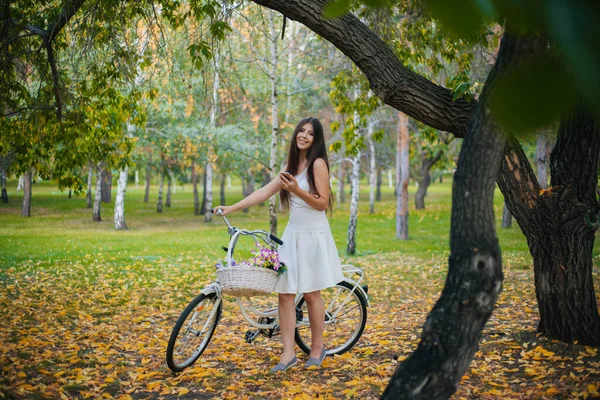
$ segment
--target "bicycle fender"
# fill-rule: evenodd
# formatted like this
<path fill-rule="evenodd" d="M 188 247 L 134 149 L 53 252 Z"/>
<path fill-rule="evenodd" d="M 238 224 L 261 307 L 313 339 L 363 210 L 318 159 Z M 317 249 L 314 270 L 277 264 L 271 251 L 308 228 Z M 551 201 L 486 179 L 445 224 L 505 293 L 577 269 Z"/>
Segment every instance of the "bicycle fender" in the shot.
<path fill-rule="evenodd" d="M 343 280 L 355 287 L 355 290 L 358 290 L 364 297 L 367 303 L 367 307 L 370 307 L 370 303 L 368 294 L 365 291 L 362 286 L 361 286 L 355 281 L 347 277 Z"/>
<path fill-rule="evenodd" d="M 201 290 L 201 293 L 207 296 L 214 293 L 218 296 L 222 295 L 221 294 L 221 289 L 219 284 L 215 282 L 208 285 Z"/>

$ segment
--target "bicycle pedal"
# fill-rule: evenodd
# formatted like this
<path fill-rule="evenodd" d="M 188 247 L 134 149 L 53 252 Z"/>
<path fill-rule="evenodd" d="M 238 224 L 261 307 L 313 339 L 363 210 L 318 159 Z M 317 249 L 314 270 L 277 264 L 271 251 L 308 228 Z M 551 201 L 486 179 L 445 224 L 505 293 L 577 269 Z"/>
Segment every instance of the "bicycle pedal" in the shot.
<path fill-rule="evenodd" d="M 250 344 L 251 343 L 253 342 L 260 333 L 260 330 L 255 331 L 249 330 L 248 330 L 245 335 L 245 341 Z"/>

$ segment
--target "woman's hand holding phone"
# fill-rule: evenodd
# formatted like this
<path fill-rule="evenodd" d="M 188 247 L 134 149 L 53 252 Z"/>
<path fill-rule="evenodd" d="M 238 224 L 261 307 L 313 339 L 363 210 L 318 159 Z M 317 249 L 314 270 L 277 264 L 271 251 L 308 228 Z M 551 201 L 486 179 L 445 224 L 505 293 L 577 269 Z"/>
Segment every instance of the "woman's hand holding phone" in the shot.
<path fill-rule="evenodd" d="M 282 188 L 292 193 L 295 193 L 298 188 L 297 182 L 294 176 L 290 173 L 285 171 L 281 171 L 279 175 L 279 178 L 282 185 Z"/>

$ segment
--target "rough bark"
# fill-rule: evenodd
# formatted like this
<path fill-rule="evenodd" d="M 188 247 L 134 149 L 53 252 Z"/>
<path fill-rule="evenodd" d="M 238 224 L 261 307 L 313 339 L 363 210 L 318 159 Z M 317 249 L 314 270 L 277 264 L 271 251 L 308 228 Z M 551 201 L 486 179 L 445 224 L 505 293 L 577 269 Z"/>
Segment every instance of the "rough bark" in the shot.
<path fill-rule="evenodd" d="M 198 188 L 197 181 L 198 175 L 196 170 L 195 161 L 196 160 L 192 159 L 192 181 L 194 200 L 194 215 L 202 215 L 200 207 Z"/>
<path fill-rule="evenodd" d="M 491 315 L 494 305 L 501 290 L 503 278 L 500 248 L 496 234 L 493 209 L 494 181 L 497 175 L 506 138 L 491 118 L 487 104 L 491 92 L 498 77 L 502 74 L 524 54 L 529 54 L 544 45 L 533 37 L 514 37 L 505 33 L 496 63 L 489 75 L 461 149 L 457 170 L 454 176 L 452 199 L 449 269 L 444 288 L 441 295 L 426 320 L 418 347 L 398 368 L 383 395 L 384 399 L 399 398 L 438 399 L 450 397 L 454 393 L 461 378 L 468 367 L 477 349 L 483 327 Z"/>
<path fill-rule="evenodd" d="M 279 133 L 278 102 L 278 95 L 277 84 L 278 78 L 277 74 L 278 58 L 277 46 L 278 34 L 274 22 L 275 14 L 272 10 L 269 14 L 269 19 L 270 35 L 269 39 L 270 45 L 270 52 L 271 60 L 269 64 L 269 76 L 271 83 L 271 117 L 272 121 L 271 142 L 269 165 L 270 169 L 269 180 L 275 179 L 277 172 L 276 168 L 277 160 L 277 144 Z M 269 200 L 269 208 L 270 234 L 277 235 L 277 228 L 278 223 L 276 206 L 277 196 L 272 196 Z"/>
<path fill-rule="evenodd" d="M 124 169 L 120 170 L 118 179 L 117 184 L 117 191 L 114 208 L 114 222 L 116 230 L 126 230 L 127 226 L 125 218 L 125 198 L 129 168 L 126 166 Z"/>
<path fill-rule="evenodd" d="M 422 162 L 420 172 L 420 179 L 418 188 L 417 192 L 415 196 L 415 203 L 416 209 L 425 209 L 425 204 L 424 199 L 427 193 L 428 188 L 431 183 L 431 169 L 436 162 L 438 162 L 442 155 L 442 151 L 440 150 L 432 157 L 427 157 L 427 152 L 422 152 L 421 155 Z"/>
<path fill-rule="evenodd" d="M 105 203 L 111 203 L 112 181 L 112 168 L 106 167 L 102 174 L 101 197 L 101 201 Z"/>
<path fill-rule="evenodd" d="M 101 220 L 101 206 L 102 180 L 103 162 L 96 164 L 96 191 L 94 199 L 93 210 L 92 217 L 93 221 L 100 222 Z"/>
<path fill-rule="evenodd" d="M 396 211 L 396 239 L 408 240 L 408 230 L 409 232 L 408 219 L 409 215 L 408 206 L 409 201 L 408 194 L 408 189 L 410 172 L 409 147 L 408 116 L 400 111 L 398 117 L 397 142 L 396 163 L 397 186 L 396 193 L 397 198 Z"/>
<path fill-rule="evenodd" d="M 33 172 L 29 171 L 23 174 L 23 191 L 22 214 L 23 217 L 31 217 L 31 209 L 32 187 L 32 173 Z"/>
<path fill-rule="evenodd" d="M 600 208 L 596 195 L 598 158 L 600 150 L 600 126 L 598 121 L 584 109 L 580 107 L 562 119 L 557 140 L 550 158 L 551 184 L 549 189 L 543 190 L 516 139 L 509 141 L 513 155 L 504 158 L 499 179 L 503 182 L 500 186 L 512 213 L 526 237 L 534 263 L 535 286 L 540 316 L 538 331 L 549 338 L 569 342 L 577 341 L 581 344 L 600 345 L 600 319 L 592 280 L 593 256 L 592 252 Z"/>
<path fill-rule="evenodd" d="M 159 168 L 159 186 L 157 204 L 157 211 L 158 213 L 162 213 L 163 207 L 163 199 L 164 179 L 164 172 L 163 168 Z"/>
<path fill-rule="evenodd" d="M 512 224 L 512 215 L 509 210 L 507 205 L 505 201 L 504 204 L 502 218 L 502 228 L 511 228 Z"/>
<path fill-rule="evenodd" d="M 152 159 L 152 155 L 150 152 L 148 155 L 148 160 L 146 166 L 145 188 L 145 191 L 144 202 L 148 203 L 149 201 L 150 189 L 151 171 Z"/>

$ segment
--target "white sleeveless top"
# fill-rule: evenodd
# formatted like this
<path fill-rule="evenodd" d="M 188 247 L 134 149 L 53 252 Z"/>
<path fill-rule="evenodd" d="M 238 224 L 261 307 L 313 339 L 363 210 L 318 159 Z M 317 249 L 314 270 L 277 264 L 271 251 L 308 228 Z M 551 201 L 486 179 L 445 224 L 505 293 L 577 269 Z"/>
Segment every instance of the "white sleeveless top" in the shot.
<path fill-rule="evenodd" d="M 281 238 L 284 243 L 279 249 L 280 260 L 284 262 L 288 270 L 279 277 L 274 290 L 279 293 L 307 293 L 333 286 L 344 278 L 338 254 L 325 211 L 316 210 L 295 194 L 290 193 L 290 217 L 286 228 Z M 309 191 L 309 184 L 307 178 L 307 167 L 296 178 L 299 188 L 307 192 Z"/>

